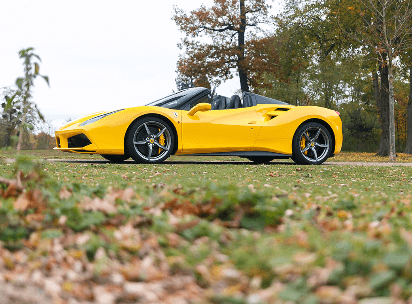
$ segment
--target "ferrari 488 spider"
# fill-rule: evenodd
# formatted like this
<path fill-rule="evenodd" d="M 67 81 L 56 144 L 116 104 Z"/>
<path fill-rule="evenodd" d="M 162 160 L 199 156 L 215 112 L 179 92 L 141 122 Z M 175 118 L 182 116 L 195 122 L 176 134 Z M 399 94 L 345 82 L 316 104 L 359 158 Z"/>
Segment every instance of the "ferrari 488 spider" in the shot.
<path fill-rule="evenodd" d="M 158 163 L 164 161 L 171 155 L 196 155 L 237 156 L 246 158 L 254 162 L 262 163 L 281 158 L 291 158 L 296 164 L 321 164 L 329 157 L 340 152 L 342 144 L 342 122 L 337 112 L 324 108 L 312 106 L 296 106 L 248 92 L 243 92 L 242 99 L 237 95 L 228 98 L 218 95 L 213 98 L 209 89 L 199 87 L 184 90 L 143 106 L 122 109 L 110 112 L 99 112 L 71 122 L 62 127 L 55 133 L 57 147 L 54 149 L 70 152 L 98 154 L 111 161 L 118 162 L 131 158 L 140 163 Z"/>

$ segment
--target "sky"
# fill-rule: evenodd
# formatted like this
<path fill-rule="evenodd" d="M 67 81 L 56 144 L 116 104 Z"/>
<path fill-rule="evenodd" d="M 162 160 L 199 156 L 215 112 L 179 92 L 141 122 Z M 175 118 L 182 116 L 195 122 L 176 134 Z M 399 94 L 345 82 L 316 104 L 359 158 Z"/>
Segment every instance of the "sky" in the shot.
<path fill-rule="evenodd" d="M 0 0 L 0 17 L 0 89 L 14 84 L 17 77 L 23 77 L 23 60 L 19 58 L 18 52 L 22 49 L 30 47 L 36 48 L 34 53 L 41 57 L 40 74 L 48 76 L 50 80 L 50 88 L 40 76 L 34 80 L 33 100 L 47 119 L 57 129 L 67 121 L 95 112 L 143 105 L 170 94 L 175 90 L 176 65 L 180 51 L 177 46 L 184 34 L 179 31 L 172 18 L 174 4 L 187 11 L 198 8 L 202 3 L 209 7 L 213 4 L 213 0 L 162 0 L 152 1 L 122 0 L 114 1 L 98 0 L 67 1 L 59 0 Z M 231 96 L 240 88 L 239 81 L 236 77 L 217 88 L 217 94 Z M 275 5 L 269 0 L 269 4 Z"/>

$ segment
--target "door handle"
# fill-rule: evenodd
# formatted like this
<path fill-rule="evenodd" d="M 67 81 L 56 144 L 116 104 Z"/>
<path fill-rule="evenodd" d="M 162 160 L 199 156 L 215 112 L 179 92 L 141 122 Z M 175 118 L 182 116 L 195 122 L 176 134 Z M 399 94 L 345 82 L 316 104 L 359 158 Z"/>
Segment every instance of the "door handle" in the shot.
<path fill-rule="evenodd" d="M 249 124 L 256 124 L 256 121 L 251 121 L 249 122 L 247 123 Z"/>

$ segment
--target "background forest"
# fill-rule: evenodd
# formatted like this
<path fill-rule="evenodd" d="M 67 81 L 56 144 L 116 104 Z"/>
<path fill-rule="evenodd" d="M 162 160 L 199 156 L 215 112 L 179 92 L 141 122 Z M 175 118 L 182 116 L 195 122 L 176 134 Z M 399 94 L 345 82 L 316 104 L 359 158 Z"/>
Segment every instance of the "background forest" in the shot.
<path fill-rule="evenodd" d="M 282 11 L 275 16 L 269 16 L 270 1 L 259 0 L 215 1 L 210 9 L 201 4 L 199 9 L 187 13 L 175 6 L 172 18 L 185 36 L 179 44 L 181 54 L 177 64 L 177 88 L 189 85 L 213 87 L 228 79 L 239 77 L 241 90 L 250 91 L 296 105 L 313 105 L 325 107 L 339 111 L 343 122 L 343 151 L 375 152 L 379 155 L 389 155 L 390 134 L 394 134 L 396 152 L 412 153 L 412 122 L 408 123 L 408 104 L 410 121 L 412 118 L 411 80 L 412 64 L 411 54 L 412 46 L 412 11 L 410 1 L 397 2 L 392 0 L 371 1 L 363 0 L 286 1 Z M 21 149 L 51 149 L 54 144 L 52 126 L 47 124 L 33 102 L 28 106 L 17 80 L 16 87 L 1 88 L 0 147 L 17 147 L 20 137 Z M 38 64 L 30 62 L 34 77 L 38 75 Z M 21 91 L 20 95 L 11 100 L 14 93 Z M 20 80 L 32 78 L 27 75 Z"/>
<path fill-rule="evenodd" d="M 337 110 L 341 113 L 344 137 L 343 151 L 377 152 L 379 156 L 394 155 L 394 151 L 412 153 L 412 130 L 407 141 L 407 104 L 412 119 L 410 74 L 411 70 L 412 6 L 410 1 L 381 0 L 377 1 L 360 0 L 286 1 L 283 11 L 276 16 L 269 16 L 270 5 L 265 0 L 214 1 L 213 8 L 202 6 L 188 14 L 176 7 L 174 17 L 175 22 L 186 35 L 179 46 L 184 51 L 177 65 L 182 78 L 201 86 L 215 86 L 238 75 L 242 91 L 250 91 L 297 105 L 315 105 Z"/>

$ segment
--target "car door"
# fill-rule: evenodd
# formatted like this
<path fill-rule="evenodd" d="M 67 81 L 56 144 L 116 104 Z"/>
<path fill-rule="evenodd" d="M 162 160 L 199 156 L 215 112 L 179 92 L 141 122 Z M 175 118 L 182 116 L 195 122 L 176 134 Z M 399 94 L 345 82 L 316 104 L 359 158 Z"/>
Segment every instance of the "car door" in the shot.
<path fill-rule="evenodd" d="M 251 150 L 258 136 L 261 126 L 257 125 L 258 117 L 254 107 L 245 108 L 212 110 L 203 112 L 199 111 L 192 116 L 187 115 L 189 111 L 182 111 L 182 131 L 183 153 L 201 153 L 222 152 L 245 151 Z"/>

